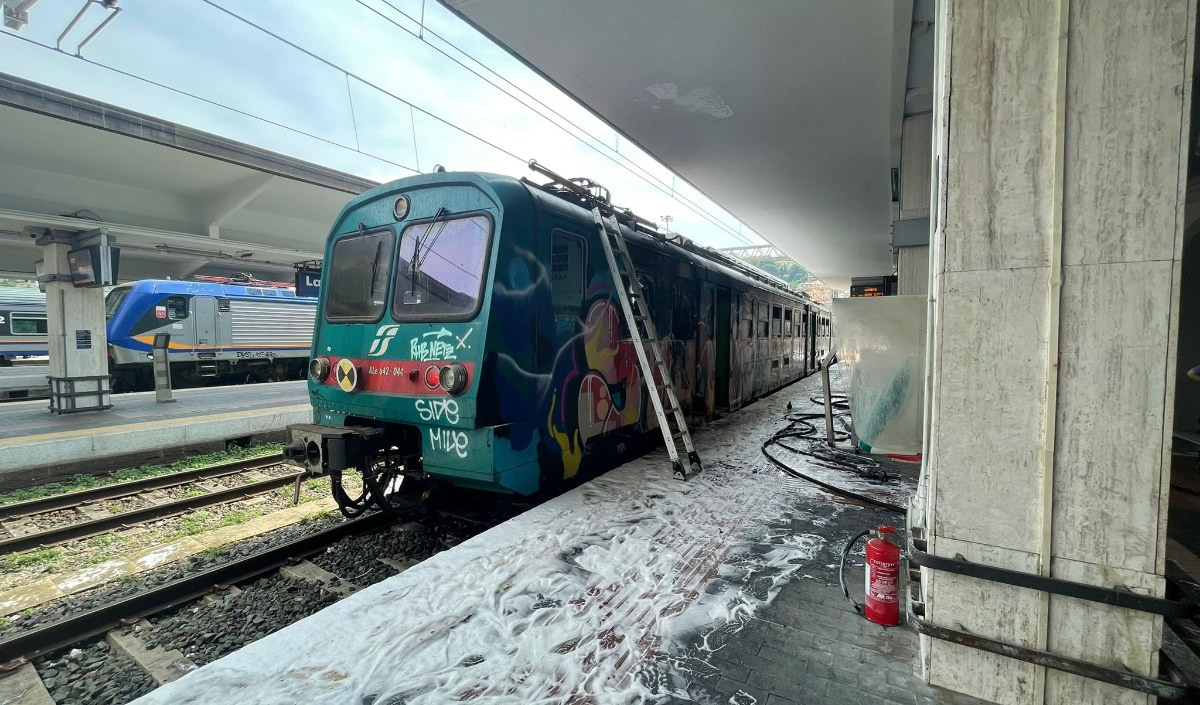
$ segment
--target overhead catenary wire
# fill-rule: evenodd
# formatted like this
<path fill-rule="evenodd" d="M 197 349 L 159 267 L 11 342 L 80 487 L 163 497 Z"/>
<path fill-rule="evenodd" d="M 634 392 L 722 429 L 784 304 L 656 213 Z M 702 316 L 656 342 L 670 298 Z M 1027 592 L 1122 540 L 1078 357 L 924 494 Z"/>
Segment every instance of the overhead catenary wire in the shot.
<path fill-rule="evenodd" d="M 549 123 L 631 174 L 667 195 L 685 204 L 687 208 L 711 224 L 724 230 L 735 239 L 748 245 L 755 245 L 752 241 L 741 234 L 740 229 L 736 232 L 689 199 L 676 192 L 674 184 L 668 185 L 621 153 L 617 147 L 612 148 L 612 152 L 623 158 L 626 164 L 538 110 L 527 102 L 440 47 L 426 39 L 424 34 L 429 34 L 469 59 L 507 85 L 590 139 L 600 143 L 598 138 L 586 129 L 513 82 L 501 76 L 457 45 L 424 25 L 423 20 L 419 20 L 387 0 L 380 0 L 382 4 L 420 26 L 424 32 L 414 32 L 363 0 L 354 0 L 360 5 L 402 31 L 424 43 L 430 48 L 537 114 Z M 621 133 L 616 132 L 618 141 Z"/>
<path fill-rule="evenodd" d="M 502 153 L 523 163 L 528 163 L 528 159 L 520 157 L 513 152 L 456 124 L 452 121 L 420 106 L 346 68 L 255 22 L 221 5 L 213 0 L 199 0 L 203 3 L 269 36 L 303 54 L 372 88 L 408 106 L 413 110 L 418 112 L 484 144 Z M 713 225 L 744 242 L 750 243 L 732 229 L 693 205 L 689 205 L 688 208 Z M 463 64 L 455 61 L 461 66 L 516 100 L 520 101 L 514 96 Z M 645 177 L 638 175 L 620 163 L 613 160 L 636 177 L 650 183 Z M 679 199 L 687 205 L 692 202 L 671 192 L 671 196 Z M 385 19 L 389 19 L 374 8 L 364 5 Z M 583 140 L 579 140 L 584 144 L 594 149 L 596 148 Z M 669 193 L 660 186 L 655 186 L 665 193 Z M 440 52 L 446 57 L 455 60 L 444 52 Z M 597 150 L 601 154 L 611 159 L 611 157 Z M 392 25 L 398 25 L 393 20 Z M 525 107 L 530 107 L 522 102 Z"/>
<path fill-rule="evenodd" d="M 77 55 L 70 55 L 57 48 L 20 35 L 7 33 L 3 35 L 49 51 L 70 56 L 91 66 L 247 117 L 281 129 L 397 167 L 414 174 L 421 173 L 418 160 L 417 168 L 347 144 L 272 119 L 96 60 Z M 321 63 L 387 95 L 409 107 L 411 112 L 418 112 L 509 157 L 524 163 L 528 160 L 438 114 L 420 107 L 392 92 L 274 32 L 210 0 L 200 0 L 213 8 L 279 41 Z M 685 197 L 668 188 L 658 179 L 630 161 L 643 175 L 609 155 L 582 137 L 571 132 L 500 86 L 418 35 L 414 35 L 429 46 L 520 103 L 586 146 L 649 185 L 679 202 L 702 219 L 736 239 L 751 244 L 745 237 Z M 504 81 L 592 139 L 596 137 L 511 82 Z M 413 33 L 373 8 L 363 5 L 403 30 Z M 434 36 L 469 57 L 467 53 L 431 30 Z M 417 154 L 414 123 L 414 156 Z M 404 12 L 388 4 L 393 9 L 408 17 Z M 357 123 L 353 127 L 357 138 Z"/>
<path fill-rule="evenodd" d="M 416 174 L 421 172 L 411 167 L 375 154 L 365 152 L 332 139 L 220 102 L 177 87 L 171 86 L 144 76 L 82 56 L 70 55 L 51 46 L 18 34 L 2 33 L 3 37 L 19 40 L 38 48 L 64 55 L 92 66 L 124 77 L 229 111 L 242 116 L 336 147 L 401 168 Z"/>

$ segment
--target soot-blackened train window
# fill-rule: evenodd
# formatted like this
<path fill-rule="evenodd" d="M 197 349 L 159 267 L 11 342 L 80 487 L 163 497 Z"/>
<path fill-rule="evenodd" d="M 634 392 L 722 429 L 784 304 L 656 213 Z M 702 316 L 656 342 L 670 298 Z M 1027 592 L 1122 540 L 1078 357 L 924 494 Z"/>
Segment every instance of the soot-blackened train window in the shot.
<path fill-rule="evenodd" d="M 181 296 L 172 296 L 167 298 L 166 302 L 167 314 L 169 320 L 185 320 L 188 316 L 188 298 Z"/>
<path fill-rule="evenodd" d="M 552 302 L 554 314 L 558 316 L 581 317 L 584 297 L 585 281 L 586 245 L 581 237 L 561 231 L 555 231 L 551 238 L 551 258 L 550 267 Z"/>
<path fill-rule="evenodd" d="M 411 225 L 401 233 L 393 309 L 396 320 L 414 319 L 459 320 L 472 317 L 478 309 L 486 271 L 491 235 L 491 220 L 483 214 L 462 217 L 444 218 Z"/>
<path fill-rule="evenodd" d="M 394 245 L 394 235 L 389 227 L 343 236 L 335 243 L 328 269 L 325 306 L 326 316 L 329 321 L 377 321 L 386 309 L 388 273 Z"/>

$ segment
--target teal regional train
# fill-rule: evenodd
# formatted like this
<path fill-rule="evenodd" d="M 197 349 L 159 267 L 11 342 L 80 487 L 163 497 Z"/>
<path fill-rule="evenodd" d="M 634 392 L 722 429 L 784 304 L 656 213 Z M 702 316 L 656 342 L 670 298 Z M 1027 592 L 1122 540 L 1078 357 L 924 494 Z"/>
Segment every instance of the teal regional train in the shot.
<path fill-rule="evenodd" d="M 387 507 L 411 492 L 423 493 L 440 484 L 527 495 L 613 467 L 644 451 L 659 431 L 590 208 L 615 212 L 608 203 L 564 187 L 489 174 L 442 172 L 398 180 L 372 189 L 347 204 L 333 225 L 327 244 L 308 380 L 315 422 L 291 427 L 286 456 L 315 474 L 330 474 L 342 512 L 352 516 L 373 505 Z M 735 409 L 816 369 L 831 340 L 827 310 L 791 292 L 784 282 L 720 253 L 645 225 L 630 214 L 617 212 L 678 396 L 694 423 Z M 342 488 L 342 474 L 353 469 L 364 474 L 364 493 L 352 498 Z"/>

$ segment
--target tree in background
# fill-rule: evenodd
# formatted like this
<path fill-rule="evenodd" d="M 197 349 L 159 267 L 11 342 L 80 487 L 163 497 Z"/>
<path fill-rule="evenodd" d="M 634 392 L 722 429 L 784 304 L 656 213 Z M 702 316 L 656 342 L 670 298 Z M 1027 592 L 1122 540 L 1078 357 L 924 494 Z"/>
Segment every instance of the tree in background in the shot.
<path fill-rule="evenodd" d="M 828 305 L 834 295 L 834 290 L 824 284 L 800 264 L 790 259 L 770 258 L 744 258 L 743 261 L 783 280 L 793 289 L 807 296 L 814 301 Z"/>

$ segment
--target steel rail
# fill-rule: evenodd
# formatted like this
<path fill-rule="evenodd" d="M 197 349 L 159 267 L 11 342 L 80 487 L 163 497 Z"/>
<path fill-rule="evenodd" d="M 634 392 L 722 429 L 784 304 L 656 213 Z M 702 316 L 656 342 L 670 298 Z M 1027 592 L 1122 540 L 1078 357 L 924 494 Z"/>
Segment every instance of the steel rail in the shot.
<path fill-rule="evenodd" d="M 268 456 L 197 468 L 72 492 L 18 502 L 0 506 L 0 520 L 4 520 L 78 506 L 85 503 L 126 496 L 149 490 L 160 489 L 226 476 L 237 473 L 285 463 L 281 454 Z"/>
<path fill-rule="evenodd" d="M 18 634 L 0 641 L 0 665 L 23 658 L 30 659 L 117 627 L 124 621 L 146 616 L 196 599 L 214 590 L 217 586 L 235 584 L 267 574 L 291 562 L 316 553 L 338 540 L 380 529 L 394 522 L 396 518 L 382 511 L 346 522 L 274 547 L 138 593 L 110 603 Z"/>
<path fill-rule="evenodd" d="M 196 497 L 191 497 L 86 521 L 62 526 L 29 535 L 15 537 L 0 541 L 0 554 L 14 553 L 31 549 L 59 544 L 72 540 L 87 538 L 148 520 L 171 516 L 191 510 L 246 498 L 295 483 L 297 479 L 307 476 L 306 471 L 212 492 Z"/>

